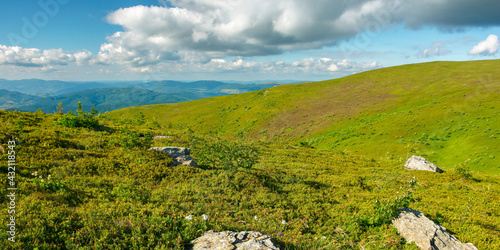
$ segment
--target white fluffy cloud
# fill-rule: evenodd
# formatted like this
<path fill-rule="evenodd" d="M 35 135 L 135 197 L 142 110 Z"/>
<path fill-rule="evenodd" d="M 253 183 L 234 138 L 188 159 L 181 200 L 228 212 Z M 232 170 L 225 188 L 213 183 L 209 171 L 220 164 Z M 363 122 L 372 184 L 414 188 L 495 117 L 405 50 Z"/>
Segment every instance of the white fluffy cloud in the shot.
<path fill-rule="evenodd" d="M 306 74 L 329 75 L 345 75 L 365 71 L 382 67 L 380 63 L 372 61 L 358 63 L 346 59 L 339 61 L 329 58 L 321 58 L 317 59 L 311 58 L 306 58 L 287 63 L 283 61 L 263 62 L 247 61 L 241 57 L 234 60 L 228 60 L 217 58 L 205 63 L 181 62 L 172 62 L 164 64 L 147 66 L 141 67 L 139 71 L 156 72 L 162 72 L 167 70 L 171 72 L 252 72 L 256 74 Z"/>
<path fill-rule="evenodd" d="M 394 3 L 398 0 L 323 1 L 313 4 L 307 1 L 295 0 L 276 0 L 272 1 L 262 0 L 247 1 L 241 0 L 230 1 L 224 0 L 175 0 L 170 3 L 177 7 L 137 6 L 117 10 L 106 16 L 109 23 L 123 26 L 124 30 L 107 38 L 108 42 L 102 45 L 95 61 L 102 63 L 121 63 L 141 67 L 171 60 L 184 61 L 196 59 L 208 63 L 211 59 L 232 56 L 240 57 L 281 54 L 285 51 L 321 48 L 325 46 L 330 46 L 346 40 L 367 29 L 381 29 L 389 24 L 394 6 L 388 3 Z"/>
<path fill-rule="evenodd" d="M 16 46 L 10 46 L 0 45 L 0 64 L 29 67 L 41 67 L 45 69 L 52 69 L 58 65 L 66 65 L 70 62 L 75 62 L 80 65 L 88 62 L 92 56 L 90 52 L 86 51 L 80 51 L 73 54 L 65 52 L 61 49 L 54 49 L 42 50 L 35 48 L 24 48 Z"/>
<path fill-rule="evenodd" d="M 468 53 L 471 55 L 491 55 L 497 53 L 500 46 L 499 37 L 491 33 L 486 40 L 482 41 L 477 45 L 472 48 Z"/>
<path fill-rule="evenodd" d="M 481 4 L 468 0 L 321 0 L 313 2 L 302 0 L 172 0 L 168 2 L 161 0 L 161 6 L 136 6 L 117 10 L 106 16 L 109 23 L 122 26 L 124 30 L 107 38 L 108 42 L 102 45 L 95 62 L 107 64 L 113 63 L 128 64 L 134 67 L 143 67 L 171 60 L 208 62 L 212 59 L 232 56 L 239 57 L 280 54 L 286 51 L 313 49 L 336 45 L 366 32 L 378 32 L 394 24 L 405 23 L 406 27 L 415 28 L 431 25 L 444 29 L 453 30 L 474 26 L 500 25 L 500 18 L 496 10 L 500 9 L 500 0 L 481 0 Z M 432 46 L 421 53 L 422 57 L 448 54 L 449 50 Z M 481 13 L 481 15 L 464 15 L 464 13 Z"/>
<path fill-rule="evenodd" d="M 78 65 L 95 64 L 109 64 L 136 72 L 212 72 L 237 71 L 274 72 L 349 73 L 380 67 L 376 61 L 357 63 L 343 59 L 352 57 L 340 56 L 333 58 L 310 58 L 289 62 L 278 61 L 262 63 L 249 60 L 252 56 L 278 55 L 288 51 L 315 49 L 338 45 L 351 40 L 356 51 L 369 44 L 370 36 L 393 25 L 404 23 L 406 27 L 415 29 L 426 26 L 434 26 L 442 29 L 453 30 L 471 27 L 481 27 L 500 25 L 500 15 L 496 14 L 500 6 L 500 0 L 471 1 L 467 0 L 319 0 L 315 1 L 295 0 L 159 0 L 159 6 L 134 6 L 113 11 L 105 18 L 109 23 L 120 26 L 124 29 L 106 38 L 107 42 L 101 45 L 98 53 L 94 55 L 90 51 L 66 52 L 61 49 L 45 50 L 0 46 L 0 65 L 30 66 L 50 69 L 71 63 Z M 498 51 L 498 36 L 495 41 L 490 38 L 471 49 L 470 54 L 490 54 Z M 417 57 L 427 57 L 445 55 L 452 52 L 441 44 L 434 44 L 418 53 Z"/>
<path fill-rule="evenodd" d="M 417 57 L 422 58 L 426 58 L 434 56 L 442 56 L 450 54 L 452 52 L 451 50 L 444 47 L 447 43 L 451 43 L 449 42 L 445 42 L 437 41 L 439 42 L 434 42 L 431 46 L 423 50 L 416 54 Z"/>

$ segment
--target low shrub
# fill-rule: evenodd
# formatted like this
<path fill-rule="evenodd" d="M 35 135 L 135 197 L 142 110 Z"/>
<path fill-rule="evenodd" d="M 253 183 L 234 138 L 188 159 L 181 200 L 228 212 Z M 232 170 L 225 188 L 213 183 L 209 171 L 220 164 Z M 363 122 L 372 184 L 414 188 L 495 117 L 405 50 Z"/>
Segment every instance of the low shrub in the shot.
<path fill-rule="evenodd" d="M 99 112 L 95 108 L 95 104 L 91 111 L 92 112 L 83 112 L 82 104 L 78 102 L 77 112 L 75 115 L 71 110 L 67 114 L 63 114 L 58 120 L 56 124 L 71 128 L 86 127 L 84 128 L 95 129 L 99 128 L 99 123 L 95 116 Z"/>

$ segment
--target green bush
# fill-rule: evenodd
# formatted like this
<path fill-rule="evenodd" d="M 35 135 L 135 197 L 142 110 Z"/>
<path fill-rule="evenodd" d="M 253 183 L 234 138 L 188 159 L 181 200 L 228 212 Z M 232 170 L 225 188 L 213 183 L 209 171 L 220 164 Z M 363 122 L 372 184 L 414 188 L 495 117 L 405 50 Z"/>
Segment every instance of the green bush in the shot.
<path fill-rule="evenodd" d="M 91 111 L 92 112 L 83 112 L 82 104 L 78 101 L 77 114 L 75 114 L 71 111 L 64 115 L 64 114 L 58 119 L 57 124 L 62 125 L 66 127 L 73 128 L 83 127 L 91 129 L 96 129 L 99 127 L 99 123 L 95 116 L 99 112 L 95 108 L 95 104 Z"/>
<path fill-rule="evenodd" d="M 239 140 L 235 141 L 226 140 L 219 137 L 214 138 L 205 137 L 201 138 L 193 138 L 192 141 L 193 154 L 199 165 L 203 167 L 213 168 L 222 167 L 223 169 L 252 168 L 258 159 L 256 149 L 248 143 Z"/>
<path fill-rule="evenodd" d="M 374 205 L 372 214 L 368 216 L 364 216 L 358 219 L 357 221 L 361 227 L 366 228 L 373 227 L 377 227 L 386 224 L 390 224 L 393 218 L 397 216 L 400 209 L 408 208 L 411 203 L 415 201 L 415 199 L 412 194 L 412 191 L 408 191 L 403 194 L 391 200 L 387 200 L 382 202 L 377 199 Z"/>
<path fill-rule="evenodd" d="M 127 129 L 123 129 L 120 133 L 117 141 L 113 141 L 113 143 L 117 144 L 122 147 L 130 149 L 133 148 L 148 148 L 151 146 L 152 142 L 153 135 L 150 133 L 143 133 L 134 131 Z"/>
<path fill-rule="evenodd" d="M 457 166 L 456 165 L 455 172 L 456 174 L 466 179 L 472 179 L 473 177 L 470 168 L 467 166 L 465 165 L 467 164 L 469 160 L 465 161 L 467 162 L 461 163 Z"/>

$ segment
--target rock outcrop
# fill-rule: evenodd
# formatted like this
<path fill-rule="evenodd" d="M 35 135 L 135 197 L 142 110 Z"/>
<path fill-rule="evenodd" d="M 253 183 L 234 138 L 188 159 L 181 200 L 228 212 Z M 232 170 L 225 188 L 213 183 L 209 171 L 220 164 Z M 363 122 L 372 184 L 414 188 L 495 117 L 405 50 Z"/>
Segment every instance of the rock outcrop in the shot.
<path fill-rule="evenodd" d="M 191 250 L 262 250 L 277 250 L 281 248 L 277 245 L 276 245 L 271 241 L 271 237 L 263 234 L 259 232 L 250 231 L 234 232 L 228 231 L 220 232 L 216 232 L 212 231 L 205 232 L 204 235 L 190 242 L 194 244 Z"/>
<path fill-rule="evenodd" d="M 405 169 L 412 170 L 422 170 L 435 172 L 440 173 L 444 172 L 440 169 L 434 164 L 422 157 L 413 155 L 412 157 L 408 159 L 408 160 L 404 166 Z"/>
<path fill-rule="evenodd" d="M 189 148 L 177 147 L 153 147 L 149 149 L 159 151 L 165 153 L 174 160 L 173 164 L 170 166 L 186 165 L 197 168 L 198 166 L 195 160 L 190 155 L 191 149 Z"/>
<path fill-rule="evenodd" d="M 445 228 L 435 223 L 426 217 L 422 212 L 408 208 L 400 211 L 398 217 L 392 220 L 392 224 L 397 230 L 400 235 L 405 238 L 407 242 L 415 242 L 418 247 L 425 250 L 445 249 L 476 250 L 478 249 L 471 243 L 462 243 L 455 237 L 449 234 Z"/>

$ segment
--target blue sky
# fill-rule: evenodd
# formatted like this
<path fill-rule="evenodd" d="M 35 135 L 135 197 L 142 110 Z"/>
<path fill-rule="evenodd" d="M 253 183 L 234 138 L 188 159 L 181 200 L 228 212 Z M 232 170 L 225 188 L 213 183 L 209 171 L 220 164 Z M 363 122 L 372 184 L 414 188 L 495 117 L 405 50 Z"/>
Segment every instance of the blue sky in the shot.
<path fill-rule="evenodd" d="M 499 0 L 328 0 L 256 0 L 250 1 L 232 0 L 114 1 L 38 0 L 5 0 L 0 2 L 0 78 L 11 79 L 37 78 L 79 81 L 98 80 L 239 80 L 243 81 L 262 80 L 321 80 L 335 78 L 377 68 L 413 63 L 450 60 L 457 61 L 493 59 L 499 58 L 500 15 L 496 12 L 500 7 Z"/>

